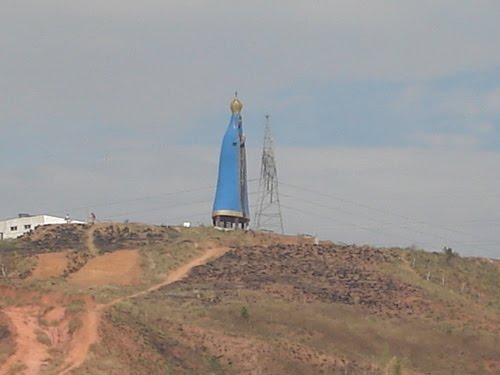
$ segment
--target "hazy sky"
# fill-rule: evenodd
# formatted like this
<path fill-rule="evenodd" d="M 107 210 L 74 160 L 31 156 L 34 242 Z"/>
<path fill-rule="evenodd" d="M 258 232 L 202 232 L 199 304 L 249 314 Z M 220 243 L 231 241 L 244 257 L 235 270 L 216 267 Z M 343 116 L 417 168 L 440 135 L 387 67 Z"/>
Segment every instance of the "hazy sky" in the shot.
<path fill-rule="evenodd" d="M 244 105 L 244 123 L 249 149 L 250 192 L 256 192 L 265 114 L 269 114 L 274 132 L 286 230 L 290 233 L 312 233 L 326 239 L 361 244 L 416 246 L 436 251 L 447 245 L 463 254 L 500 257 L 500 4 L 499 0 L 273 1 L 108 1 L 3 0 L 0 15 L 0 151 L 3 166 L 0 193 L 3 199 L 0 217 L 11 217 L 20 212 L 56 214 L 84 218 L 93 210 L 98 218 L 172 224 L 186 220 L 209 224 L 220 142 L 230 117 L 228 105 L 236 89 Z"/>

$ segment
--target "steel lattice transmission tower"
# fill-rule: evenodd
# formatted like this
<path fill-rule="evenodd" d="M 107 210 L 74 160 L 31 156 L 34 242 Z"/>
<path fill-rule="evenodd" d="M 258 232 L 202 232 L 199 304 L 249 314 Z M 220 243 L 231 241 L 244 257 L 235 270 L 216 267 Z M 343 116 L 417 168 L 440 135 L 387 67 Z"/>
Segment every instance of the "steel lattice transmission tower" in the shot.
<path fill-rule="evenodd" d="M 258 229 L 272 230 L 284 234 L 283 221 L 279 196 L 277 169 L 274 152 L 273 141 L 269 120 L 269 116 L 267 114 L 266 121 L 263 150 L 262 155 L 257 206 L 255 216 L 255 227 Z"/>

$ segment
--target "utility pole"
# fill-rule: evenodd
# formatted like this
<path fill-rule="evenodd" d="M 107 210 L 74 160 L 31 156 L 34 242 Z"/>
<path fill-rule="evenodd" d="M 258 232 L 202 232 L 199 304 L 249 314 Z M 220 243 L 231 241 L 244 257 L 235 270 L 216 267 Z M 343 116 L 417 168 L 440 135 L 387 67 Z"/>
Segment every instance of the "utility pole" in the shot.
<path fill-rule="evenodd" d="M 255 216 L 255 225 L 256 229 L 265 230 L 271 230 L 283 234 L 284 232 L 283 221 L 279 196 L 279 188 L 276 163 L 275 159 L 273 141 L 269 120 L 269 115 L 266 115 L 266 121 L 263 150 L 262 154 L 261 167 L 257 205 Z"/>

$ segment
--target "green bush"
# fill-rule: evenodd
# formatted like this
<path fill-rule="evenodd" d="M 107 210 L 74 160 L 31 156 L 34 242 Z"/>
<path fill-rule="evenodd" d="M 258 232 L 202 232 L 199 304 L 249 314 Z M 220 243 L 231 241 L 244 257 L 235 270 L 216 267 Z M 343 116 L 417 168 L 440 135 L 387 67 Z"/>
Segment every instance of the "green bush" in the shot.
<path fill-rule="evenodd" d="M 243 306 L 240 311 L 240 315 L 244 320 L 248 320 L 250 317 L 249 312 L 247 308 L 248 307 Z"/>

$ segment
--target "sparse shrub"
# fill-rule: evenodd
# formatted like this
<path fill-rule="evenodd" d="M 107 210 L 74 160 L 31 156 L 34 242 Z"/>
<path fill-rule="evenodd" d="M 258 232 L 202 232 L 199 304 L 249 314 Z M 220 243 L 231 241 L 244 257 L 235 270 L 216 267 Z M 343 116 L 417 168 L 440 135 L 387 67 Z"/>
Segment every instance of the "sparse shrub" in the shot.
<path fill-rule="evenodd" d="M 10 338 L 11 333 L 8 328 L 8 327 L 0 325 L 0 340 L 7 339 L 9 336 Z"/>
<path fill-rule="evenodd" d="M 212 372 L 213 373 L 217 374 L 222 373 L 224 373 L 224 369 L 222 365 L 219 361 L 217 357 L 211 356 L 207 356 L 206 359 L 209 367 Z"/>
<path fill-rule="evenodd" d="M 56 358 L 60 358 L 62 355 L 63 354 L 63 350 L 61 348 L 52 346 L 48 349 L 48 353 L 51 357 Z"/>
<path fill-rule="evenodd" d="M 249 312 L 246 306 L 243 306 L 240 311 L 240 316 L 245 320 L 249 320 L 250 316 Z"/>
<path fill-rule="evenodd" d="M 15 252 L 15 251 L 20 249 L 20 241 L 18 240 L 2 240 L 4 241 L 0 241 L 0 253 Z"/>
<path fill-rule="evenodd" d="M 52 344 L 51 340 L 45 332 L 41 330 L 37 330 L 36 333 L 37 341 L 47 346 L 51 346 Z"/>
<path fill-rule="evenodd" d="M 18 362 L 10 366 L 9 370 L 8 375 L 14 375 L 22 373 L 23 371 L 27 369 L 27 367 L 25 364 Z"/>
<path fill-rule="evenodd" d="M 69 322 L 68 329 L 68 333 L 71 335 L 77 331 L 82 325 L 82 321 L 78 318 L 74 318 Z"/>
<path fill-rule="evenodd" d="M 403 375 L 403 365 L 401 359 L 395 356 L 388 362 L 388 363 L 385 370 L 385 375 Z"/>
<path fill-rule="evenodd" d="M 84 305 L 83 301 L 79 300 L 73 300 L 75 301 L 71 301 L 66 308 L 67 312 L 69 313 L 76 314 L 83 311 L 84 309 Z"/>

